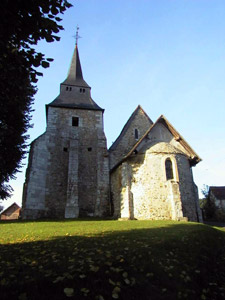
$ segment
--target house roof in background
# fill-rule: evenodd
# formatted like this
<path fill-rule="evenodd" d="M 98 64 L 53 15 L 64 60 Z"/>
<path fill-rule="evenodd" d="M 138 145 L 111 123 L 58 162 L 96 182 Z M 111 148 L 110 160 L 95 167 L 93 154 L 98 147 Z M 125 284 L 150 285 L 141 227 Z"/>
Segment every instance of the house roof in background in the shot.
<path fill-rule="evenodd" d="M 225 186 L 211 186 L 209 189 L 209 194 L 212 193 L 213 193 L 213 194 L 217 199 L 221 200 L 225 200 Z"/>
<path fill-rule="evenodd" d="M 1 215 L 11 208 L 13 206 L 17 206 L 17 208 L 22 208 L 15 202 L 12 204 L 7 208 L 3 210 L 0 214 Z"/>

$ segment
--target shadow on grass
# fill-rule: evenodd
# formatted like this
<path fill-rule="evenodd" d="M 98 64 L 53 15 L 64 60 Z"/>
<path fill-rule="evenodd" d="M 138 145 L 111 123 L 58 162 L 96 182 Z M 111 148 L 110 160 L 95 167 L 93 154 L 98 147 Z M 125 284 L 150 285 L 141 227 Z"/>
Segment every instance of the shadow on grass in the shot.
<path fill-rule="evenodd" d="M 104 232 L 95 235 L 77 236 L 58 236 L 46 241 L 38 241 L 15 244 L 0 245 L 1 256 L 0 265 L 0 291 L 1 299 L 67 299 L 65 288 L 70 288 L 71 299 L 118 299 L 223 299 L 225 295 L 225 233 L 208 226 L 191 223 L 185 224 L 172 224 L 167 226 L 135 229 L 122 231 Z"/>
<path fill-rule="evenodd" d="M 204 224 L 211 225 L 209 226 L 221 227 L 225 229 L 225 222 L 211 221 L 204 221 Z"/>

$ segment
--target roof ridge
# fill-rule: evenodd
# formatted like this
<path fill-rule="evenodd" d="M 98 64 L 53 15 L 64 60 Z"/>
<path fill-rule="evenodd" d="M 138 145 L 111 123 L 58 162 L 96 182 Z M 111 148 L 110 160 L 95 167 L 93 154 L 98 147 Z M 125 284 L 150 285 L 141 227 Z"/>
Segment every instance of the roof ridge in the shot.
<path fill-rule="evenodd" d="M 135 117 L 139 109 L 140 110 L 141 110 L 149 120 L 149 121 L 153 123 L 149 116 L 147 114 L 141 106 L 142 105 L 138 105 L 129 118 L 123 127 L 119 135 L 115 141 L 111 146 L 109 149 L 109 151 L 113 150 L 117 145 L 126 132 L 129 127 L 130 124 Z"/>
<path fill-rule="evenodd" d="M 156 121 L 156 122 L 152 124 L 143 136 L 137 142 L 127 154 L 111 169 L 111 172 L 115 169 L 131 155 L 141 143 L 153 128 L 162 120 L 164 120 L 165 123 L 167 123 L 168 129 L 170 131 L 177 141 L 179 141 L 184 148 L 189 152 L 192 152 L 193 156 L 192 158 L 195 164 L 196 164 L 202 160 L 194 151 L 189 145 L 186 141 L 172 125 L 166 118 L 164 115 L 160 115 L 160 116 Z M 177 139 L 174 134 L 175 132 L 177 136 Z"/>
<path fill-rule="evenodd" d="M 15 202 L 13 203 L 6 208 L 2 211 L 1 210 L 0 215 L 3 213 L 15 204 L 19 207 L 17 208 L 22 208 Z"/>

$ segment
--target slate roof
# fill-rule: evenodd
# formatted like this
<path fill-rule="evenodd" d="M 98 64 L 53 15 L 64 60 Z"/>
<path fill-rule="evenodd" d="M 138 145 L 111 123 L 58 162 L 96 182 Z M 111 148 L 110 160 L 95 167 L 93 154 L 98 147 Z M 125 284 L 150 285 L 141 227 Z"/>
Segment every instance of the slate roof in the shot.
<path fill-rule="evenodd" d="M 219 200 L 225 200 L 225 186 L 211 186 L 209 189 L 209 194 L 212 193 L 213 193 L 214 196 Z"/>
<path fill-rule="evenodd" d="M 78 98 L 77 99 L 73 97 L 65 99 L 59 95 L 57 98 L 47 105 L 45 106 L 68 108 L 84 109 L 91 110 L 98 110 L 105 111 L 101 107 L 97 105 L 95 101 L 90 97 L 82 101 L 79 101 L 82 99 Z"/>
<path fill-rule="evenodd" d="M 74 51 L 69 69 L 67 77 L 61 84 L 61 86 L 69 86 L 70 88 L 74 86 L 86 89 L 86 93 L 80 95 L 76 93 L 72 92 L 66 92 L 61 91 L 59 96 L 58 96 L 50 103 L 46 107 L 46 112 L 48 115 L 48 108 L 49 106 L 53 107 L 70 108 L 82 109 L 93 110 L 98 110 L 105 111 L 101 107 L 96 104 L 93 100 L 90 95 L 90 87 L 83 78 L 82 70 L 79 55 L 78 48 L 76 44 Z"/>
<path fill-rule="evenodd" d="M 71 62 L 67 77 L 62 83 L 62 84 L 67 85 L 71 85 L 85 87 L 89 87 L 90 89 L 90 86 L 84 81 L 82 71 L 79 55 L 78 48 L 76 44 L 74 51 Z"/>

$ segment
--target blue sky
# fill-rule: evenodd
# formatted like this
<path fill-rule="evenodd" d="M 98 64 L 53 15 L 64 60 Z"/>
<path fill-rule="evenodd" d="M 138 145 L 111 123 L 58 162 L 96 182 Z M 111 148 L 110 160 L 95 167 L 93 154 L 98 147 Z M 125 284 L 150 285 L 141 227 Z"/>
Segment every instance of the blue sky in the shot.
<path fill-rule="evenodd" d="M 81 38 L 78 45 L 84 78 L 92 88 L 92 97 L 105 111 L 104 115 L 105 131 L 109 146 L 116 139 L 125 123 L 139 103 L 154 122 L 162 113 L 174 126 L 203 160 L 193 170 L 195 181 L 200 191 L 204 184 L 211 185 L 225 185 L 225 16 L 225 0 L 88 0 L 70 1 L 75 5 L 64 14 L 62 23 L 65 29 L 60 35 L 62 40 L 57 43 L 48 43 L 40 42 L 37 49 L 55 60 L 49 69 L 43 70 L 44 75 L 37 84 L 38 92 L 35 97 L 33 120 L 34 127 L 29 132 L 31 138 L 30 142 L 44 132 L 46 127 L 45 114 L 45 105 L 53 100 L 59 94 L 59 84 L 66 78 L 74 47 L 74 39 L 77 23 L 80 28 L 79 34 Z M 11 184 L 14 189 L 14 196 L 9 200 L 3 203 L 6 207 L 13 202 L 21 203 L 22 193 L 25 171 L 25 166 Z"/>

